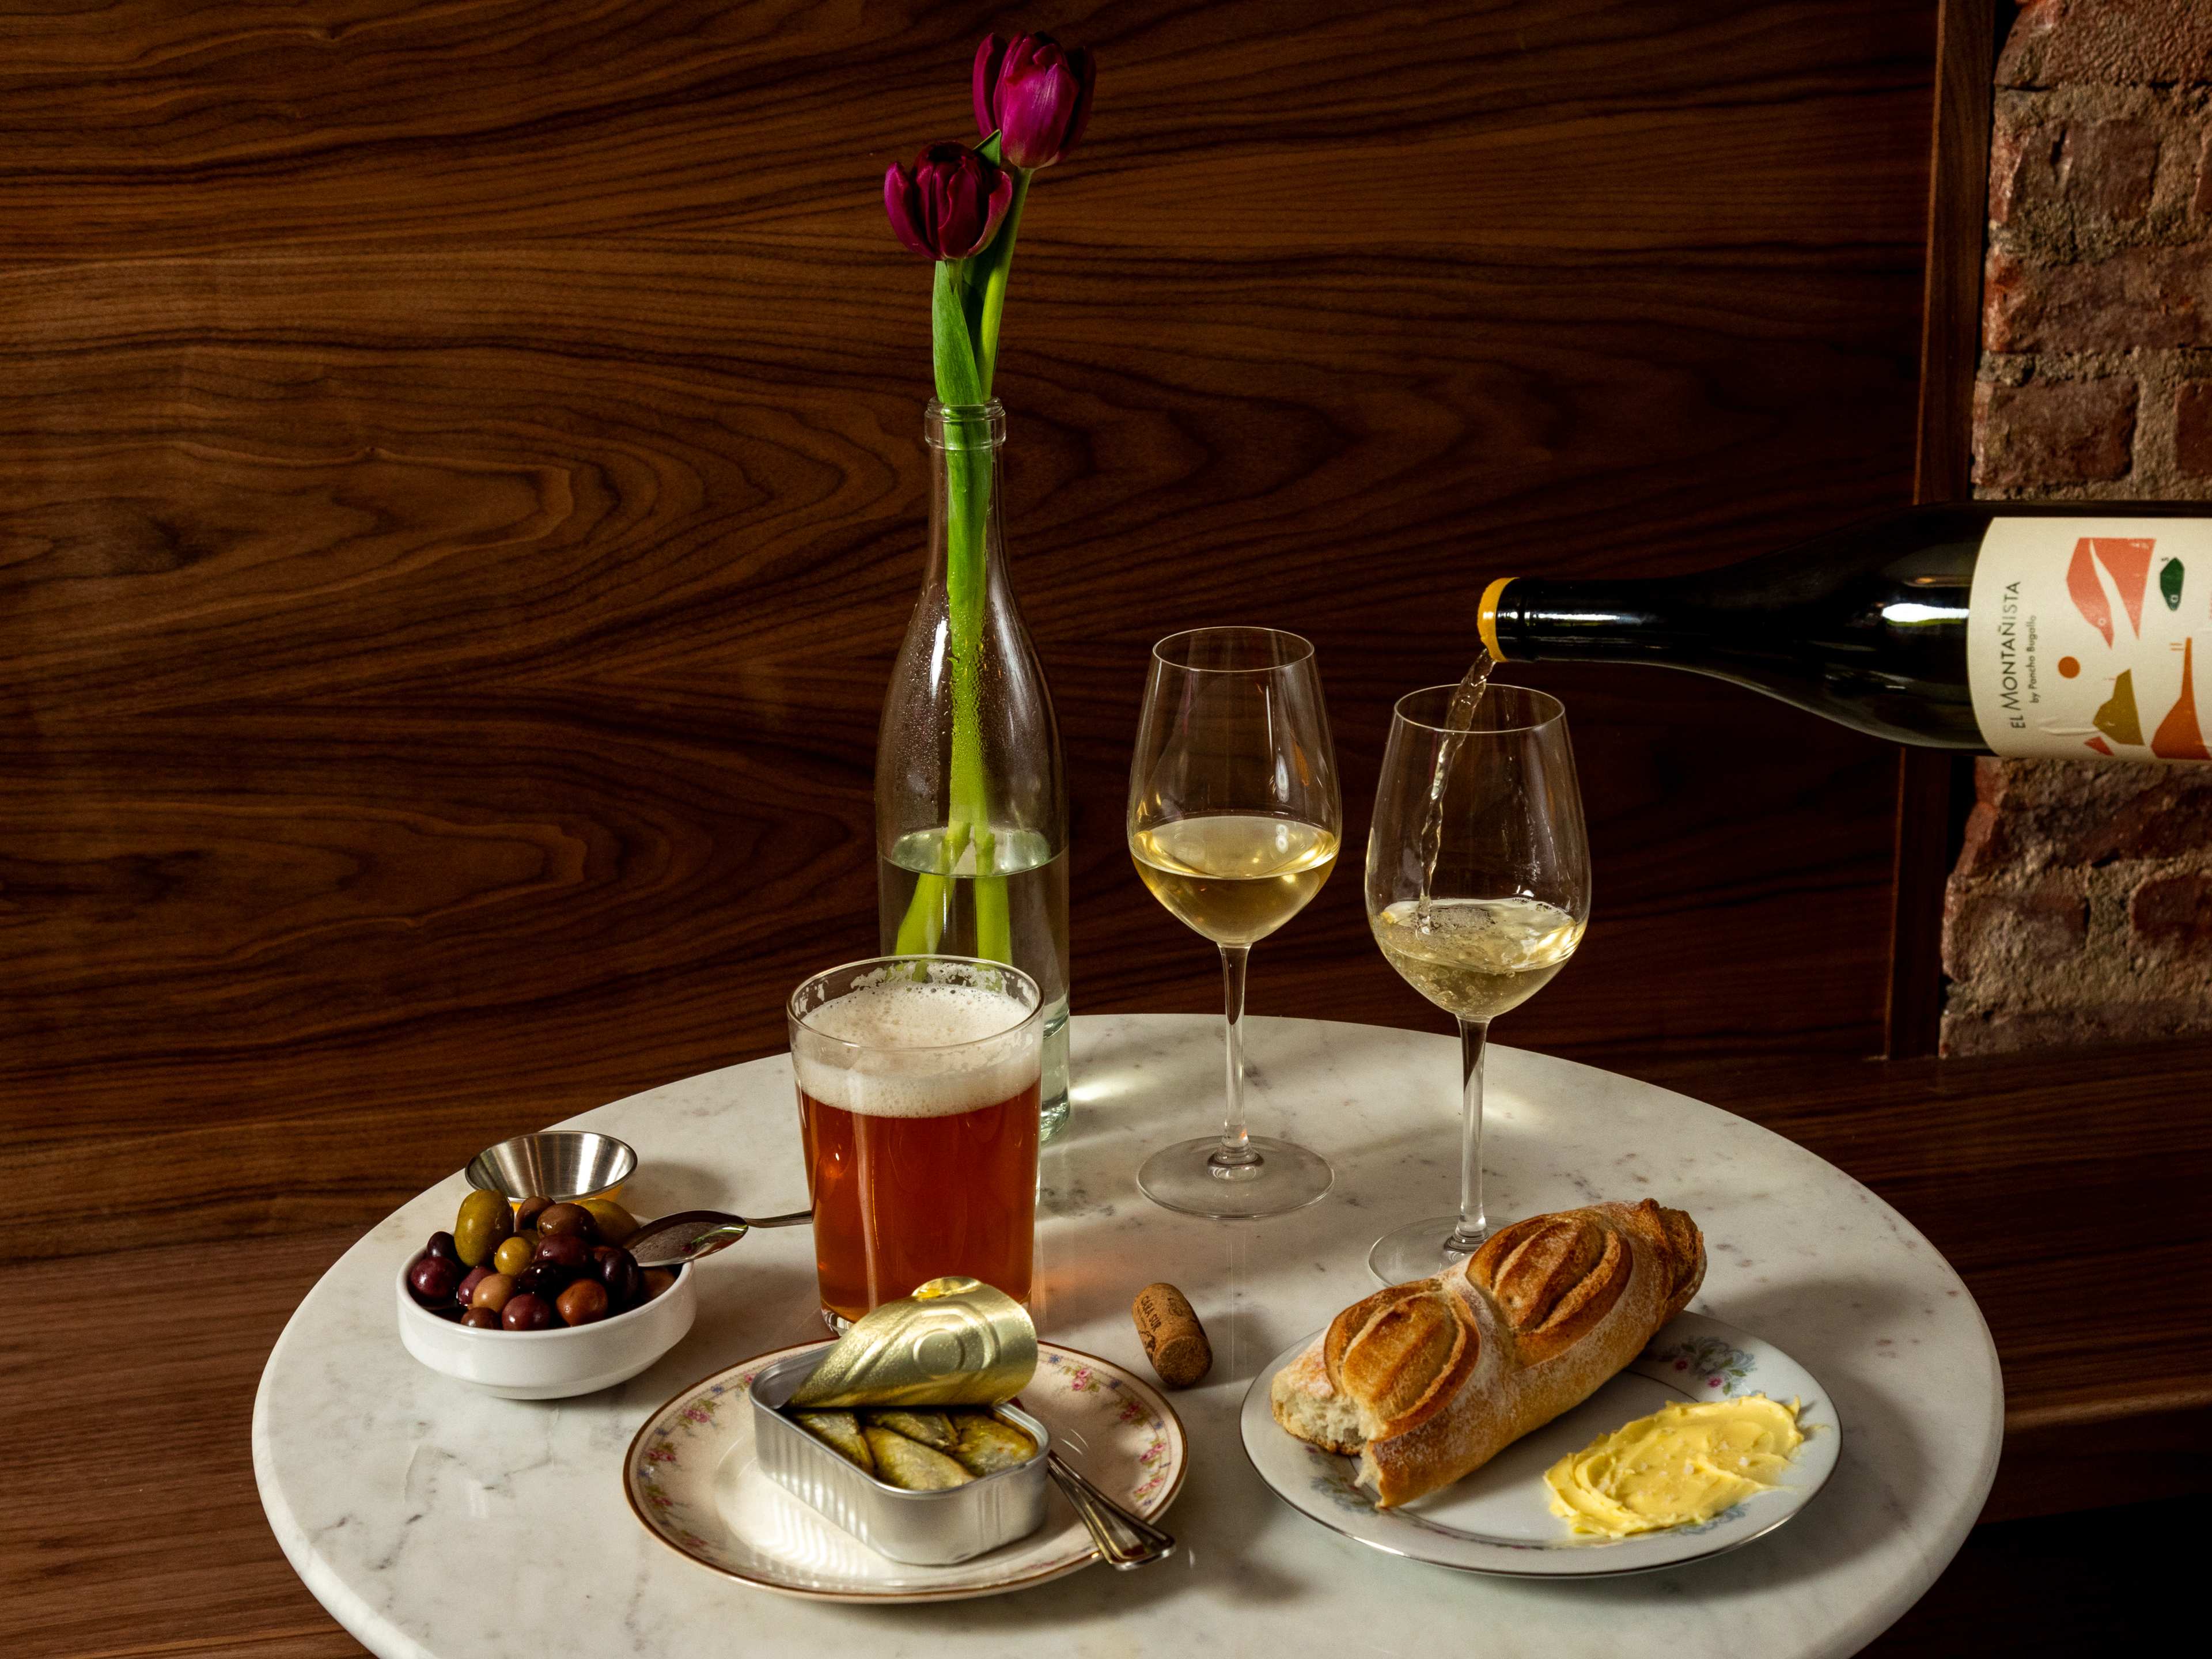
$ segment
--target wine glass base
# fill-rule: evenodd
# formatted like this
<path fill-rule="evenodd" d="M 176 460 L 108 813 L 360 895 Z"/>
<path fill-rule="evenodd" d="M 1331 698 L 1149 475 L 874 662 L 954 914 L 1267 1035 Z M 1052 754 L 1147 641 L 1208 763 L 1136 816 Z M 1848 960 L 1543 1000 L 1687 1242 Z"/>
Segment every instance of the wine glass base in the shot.
<path fill-rule="evenodd" d="M 1370 1270 L 1384 1285 L 1396 1285 L 1429 1277 L 1465 1259 L 1472 1251 L 1446 1250 L 1445 1243 L 1458 1228 L 1459 1216 L 1449 1214 L 1417 1221 L 1382 1237 L 1373 1246 L 1367 1259 Z"/>
<path fill-rule="evenodd" d="M 1247 1142 L 1261 1161 L 1232 1176 L 1216 1174 L 1209 1161 L 1222 1144 L 1217 1136 L 1173 1144 L 1148 1158 L 1137 1173 L 1139 1189 L 1157 1205 L 1179 1212 L 1219 1218 L 1254 1218 L 1292 1212 L 1316 1202 L 1332 1188 L 1334 1172 L 1322 1156 L 1297 1145 L 1268 1137 L 1249 1136 Z"/>

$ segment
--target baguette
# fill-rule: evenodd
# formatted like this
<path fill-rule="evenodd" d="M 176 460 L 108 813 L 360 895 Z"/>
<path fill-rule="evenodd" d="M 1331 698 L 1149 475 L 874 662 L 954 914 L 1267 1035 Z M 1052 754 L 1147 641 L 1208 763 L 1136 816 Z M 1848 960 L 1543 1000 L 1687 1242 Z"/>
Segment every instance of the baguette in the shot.
<path fill-rule="evenodd" d="M 1701 1284 L 1705 1261 L 1702 1237 L 1689 1216 L 1648 1200 L 1636 1206 L 1608 1202 L 1529 1218 L 1493 1233 L 1468 1261 L 1433 1278 L 1384 1289 L 1343 1310 L 1304 1353 L 1276 1374 L 1269 1396 L 1273 1417 L 1287 1432 L 1327 1450 L 1360 1457 L 1360 1480 L 1387 1509 L 1460 1480 L 1520 1437 L 1577 1405 L 1639 1354 L 1654 1334 L 1686 1307 Z"/>

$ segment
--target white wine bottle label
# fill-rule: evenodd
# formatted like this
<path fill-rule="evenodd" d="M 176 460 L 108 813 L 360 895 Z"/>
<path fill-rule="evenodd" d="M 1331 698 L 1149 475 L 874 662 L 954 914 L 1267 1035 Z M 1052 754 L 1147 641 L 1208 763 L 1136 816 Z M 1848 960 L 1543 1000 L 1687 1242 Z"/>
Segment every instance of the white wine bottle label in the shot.
<path fill-rule="evenodd" d="M 2212 521 L 2176 519 L 2026 517 L 1993 520 L 1974 568 L 1968 625 L 1968 678 L 1977 720 L 1989 749 L 2003 757 L 2212 761 L 2206 734 L 2212 732 Z"/>

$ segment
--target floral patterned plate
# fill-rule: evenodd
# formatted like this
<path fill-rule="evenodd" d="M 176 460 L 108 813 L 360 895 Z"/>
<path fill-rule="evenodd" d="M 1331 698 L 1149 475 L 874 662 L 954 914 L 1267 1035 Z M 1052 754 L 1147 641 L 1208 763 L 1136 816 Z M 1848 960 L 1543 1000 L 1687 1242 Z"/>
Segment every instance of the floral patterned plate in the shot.
<path fill-rule="evenodd" d="M 949 1566 L 915 1566 L 881 1557 L 766 1478 L 754 1458 L 752 1420 L 744 1394 L 753 1377 L 768 1364 L 813 1344 L 756 1356 L 683 1390 L 648 1418 L 632 1442 L 623 1464 L 624 1488 L 633 1511 L 650 1533 L 690 1559 L 753 1586 L 803 1597 L 850 1602 L 915 1602 L 965 1599 L 1023 1589 L 1079 1570 L 1098 1559 L 1097 1551 L 1066 1500 L 1054 1491 L 1042 1530 L 989 1553 Z M 1155 1520 L 1177 1496 L 1188 1462 L 1184 1432 L 1176 1413 L 1153 1388 L 1109 1361 L 1041 1341 L 1038 1371 L 1018 1403 L 1047 1425 L 1060 1454 L 1120 1503 Z"/>
<path fill-rule="evenodd" d="M 1357 1460 L 1322 1452 L 1286 1434 L 1273 1419 L 1267 1393 L 1275 1373 L 1305 1351 L 1311 1337 L 1292 1345 L 1261 1370 L 1244 1399 L 1241 1432 L 1247 1454 L 1262 1479 L 1289 1504 L 1322 1524 L 1378 1550 L 1462 1571 L 1515 1577 L 1613 1577 L 1670 1567 L 1733 1550 L 1781 1526 L 1814 1497 L 1833 1471 L 1840 1452 L 1841 1430 L 1832 1401 L 1810 1373 L 1775 1346 L 1709 1316 L 1685 1313 L 1661 1331 L 1641 1357 L 1577 1408 L 1526 1436 L 1462 1482 L 1396 1509 L 1381 1510 L 1356 1483 Z M 1801 1403 L 1800 1422 L 1807 1435 L 1782 1489 L 1759 1494 L 1707 1522 L 1614 1540 L 1574 1539 L 1550 1509 L 1543 1474 L 1553 1462 L 1622 1425 L 1674 1401 L 1723 1399 L 1755 1393 Z"/>

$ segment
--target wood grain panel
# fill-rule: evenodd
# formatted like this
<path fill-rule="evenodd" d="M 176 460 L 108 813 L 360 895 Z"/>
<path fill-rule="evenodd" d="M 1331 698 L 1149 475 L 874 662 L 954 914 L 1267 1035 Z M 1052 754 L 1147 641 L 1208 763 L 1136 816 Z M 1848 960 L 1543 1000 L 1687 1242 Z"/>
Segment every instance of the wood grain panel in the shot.
<path fill-rule="evenodd" d="M 82 1298 L 90 1285 L 80 1263 L 14 1267 L 0 1281 L 0 1385 L 15 1420 L 43 1425 L 10 1447 L 10 1482 L 41 1500 L 0 1510 L 0 1585 L 11 1647 L 43 1659 L 235 1654 L 333 1656 L 362 1652 L 320 1608 L 284 1561 L 262 1511 L 251 1463 L 250 1428 L 258 1374 L 290 1310 L 359 1230 L 323 1227 L 279 1239 L 127 1253 L 94 1267 L 110 1310 L 131 1309 L 130 1318 L 93 1313 Z"/>
<path fill-rule="evenodd" d="M 982 13 L 921 6 L 128 3 L 0 19 L 0 1121 L 15 1209 L 0 1259 L 34 1249 L 27 1225 L 93 1206 L 129 1238 L 206 1238 L 372 1215 L 498 1134 L 781 1044 L 782 990 L 811 966 L 872 945 L 870 777 L 877 698 L 919 574 L 926 274 L 884 235 L 871 180 L 885 159 L 965 122 L 964 65 Z M 1120 848 L 1121 787 L 1147 644 L 1174 626 L 1249 619 L 1305 629 L 1322 649 L 1357 842 L 1391 700 L 1464 666 L 1473 594 L 1487 571 L 1669 572 L 1736 558 L 1905 496 L 1911 473 L 1932 21 L 1922 0 L 1521 1 L 1355 16 L 1321 4 L 1072 7 L 1050 21 L 1098 47 L 1108 91 L 1079 161 L 1044 180 L 1023 248 L 1000 388 L 1012 410 L 1008 513 L 1024 602 L 1061 707 L 1075 798 L 1078 1006 L 1211 1006 L 1211 957 L 1143 896 Z M 1879 1042 L 1891 791 L 1878 748 L 1736 691 L 1680 678 L 1565 673 L 1600 853 L 1600 915 L 1584 956 L 1510 1035 L 1595 1058 L 1871 1049 Z M 1255 1007 L 1432 1023 L 1372 952 L 1349 871 L 1260 959 Z"/>
<path fill-rule="evenodd" d="M 1914 500 L 1923 503 L 1964 500 L 1972 495 L 1972 404 L 1980 354 L 1982 274 L 1997 29 L 1994 0 L 1940 0 L 1931 161 Z M 1952 832 L 1954 798 L 1967 787 L 1970 762 L 1952 752 L 1906 748 L 1899 750 L 1893 910 L 1885 1052 L 1893 1057 L 1926 1056 L 1937 1052 L 1943 991 L 1941 933 L 1944 883 L 1958 848 Z"/>
<path fill-rule="evenodd" d="M 195 1232 L 291 1224 L 343 1193 L 373 1210 L 494 1138 L 628 1090 L 777 1046 L 781 989 L 826 957 L 869 948 L 868 780 L 876 696 L 913 587 L 921 483 L 894 342 L 862 346 L 871 318 L 910 309 L 912 271 L 895 264 L 808 330 L 762 328 L 755 310 L 803 311 L 804 264 L 763 254 L 744 294 L 690 258 L 528 250 L 467 257 L 159 261 L 9 275 L 27 361 L 0 408 L 11 429 L 0 532 L 0 619 L 21 644 L 0 690 L 24 716 L 5 735 L 9 1050 L 33 1187 L 65 1206 L 82 1160 L 124 1123 L 149 1137 L 103 1201 Z M 1717 272 L 1732 317 L 1666 318 L 1672 277 L 1492 272 L 1478 305 L 1443 264 L 1404 263 L 1379 302 L 1352 259 L 1270 280 L 1264 333 L 1225 282 L 1175 280 L 1180 362 L 1130 362 L 1109 278 L 1046 253 L 1031 325 L 1051 348 L 1021 361 L 1010 502 L 1027 606 L 1064 709 L 1078 817 L 1077 977 L 1081 1006 L 1208 1006 L 1218 992 L 1208 953 L 1142 896 L 1119 845 L 1121 785 L 1149 638 L 1184 622 L 1261 615 L 1316 635 L 1335 702 L 1355 835 L 1363 824 L 1389 701 L 1409 684 L 1455 675 L 1465 629 L 1448 607 L 1490 557 L 1598 570 L 1620 561 L 1620 522 L 1666 524 L 1674 564 L 1697 564 L 1793 533 L 1790 492 L 1881 487 L 1881 453 L 1831 462 L 1816 437 L 1840 406 L 1869 421 L 1904 388 L 1897 370 L 1790 334 L 1826 277 Z M 1574 704 L 1607 887 L 1586 959 L 1516 1023 L 1522 1039 L 1596 1054 L 1800 1043 L 1864 1053 L 1878 1030 L 1879 945 L 1859 920 L 1882 890 L 1883 783 L 1863 740 L 1701 682 L 1595 673 L 1557 681 Z M 1430 1020 L 1375 956 L 1349 879 L 1263 956 L 1254 1006 Z M 1297 360 L 1285 343 L 1326 337 L 1360 297 L 1391 308 L 1370 332 L 1431 339 L 1418 373 Z M 210 1146 L 254 1127 L 222 1189 L 175 1194 L 157 1152 Z M 1826 303 L 1827 325 L 1871 331 L 1906 278 L 1875 266 Z M 1757 809 L 1711 787 L 1712 730 L 1767 759 Z M 1767 497 L 1690 495 L 1681 475 L 1759 455 Z M 1821 939 L 1818 985 L 1777 997 L 1771 963 Z M 295 1141 L 319 1153 L 312 1192 L 286 1174 Z M 1643 320 L 1580 321 L 1601 293 Z M 1813 377 L 1835 402 L 1809 411 L 1794 389 Z M 1452 470 L 1468 448 L 1502 471 Z M 1470 547 L 1468 498 L 1489 497 Z"/>
<path fill-rule="evenodd" d="M 94 9 L 0 21 L 1 210 L 13 227 L 10 258 L 39 259 L 307 244 L 478 246 L 488 240 L 787 228 L 825 220 L 865 229 L 868 250 L 892 258 L 866 185 L 927 139 L 966 132 L 966 67 L 979 32 L 1000 20 L 985 7 L 673 1 L 649 8 L 592 0 L 549 9 L 529 0 L 318 0 L 275 9 L 251 0 L 125 0 Z M 1322 0 L 1243 0 L 1198 8 L 1093 3 L 1054 8 L 1052 27 L 1096 48 L 1109 79 L 1078 169 L 1053 186 L 1077 197 L 1054 233 L 1160 252 L 1203 252 L 1279 234 L 1285 212 L 1334 249 L 1424 231 L 1449 243 L 1678 241 L 1684 228 L 1729 243 L 1855 244 L 1885 235 L 1923 162 L 1931 19 L 1905 0 L 1549 0 L 1348 10 Z M 1680 212 L 1685 179 L 1735 173 L 1744 187 L 1701 215 Z M 1826 155 L 1791 151 L 1823 112 Z"/>

